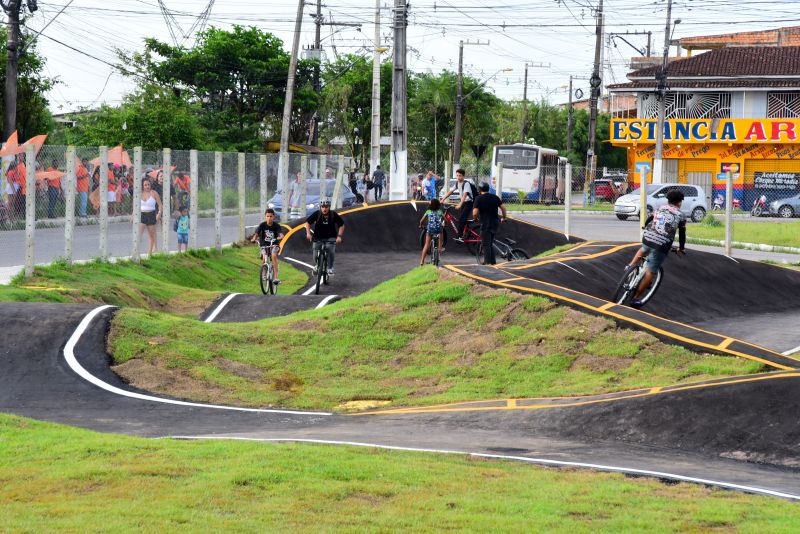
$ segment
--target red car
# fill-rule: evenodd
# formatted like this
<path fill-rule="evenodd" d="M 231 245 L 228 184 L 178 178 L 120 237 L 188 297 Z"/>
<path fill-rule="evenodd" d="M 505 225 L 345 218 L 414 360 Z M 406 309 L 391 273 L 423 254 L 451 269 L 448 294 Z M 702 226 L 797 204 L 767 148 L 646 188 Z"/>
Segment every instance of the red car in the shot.
<path fill-rule="evenodd" d="M 612 202 L 615 198 L 615 192 L 614 185 L 611 179 L 603 178 L 599 178 L 595 180 L 595 198 L 598 200 L 602 200 Z"/>

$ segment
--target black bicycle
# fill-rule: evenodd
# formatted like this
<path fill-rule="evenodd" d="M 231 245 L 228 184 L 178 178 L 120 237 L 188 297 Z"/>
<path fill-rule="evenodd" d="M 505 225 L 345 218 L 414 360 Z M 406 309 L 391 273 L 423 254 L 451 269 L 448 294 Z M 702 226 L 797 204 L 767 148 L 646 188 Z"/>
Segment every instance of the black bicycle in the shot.
<path fill-rule="evenodd" d="M 507 261 L 512 261 L 529 259 L 530 255 L 523 249 L 515 246 L 517 241 L 509 238 L 495 238 L 493 245 L 496 257 L 500 257 Z M 475 255 L 477 263 L 483 265 L 484 263 L 484 254 L 483 245 L 481 241 L 475 248 Z"/>
<path fill-rule="evenodd" d="M 322 245 L 315 259 L 316 271 L 315 293 L 319 294 L 321 284 L 328 285 L 329 281 L 328 266 L 328 252 L 324 242 Z"/>
<path fill-rule="evenodd" d="M 644 277 L 646 270 L 645 266 L 646 258 L 642 257 L 635 266 L 627 267 L 615 291 L 612 301 L 621 305 L 630 305 L 638 291 L 640 284 Z M 663 268 L 659 267 L 658 271 L 653 278 L 649 288 L 645 292 L 640 300 L 643 305 L 653 298 L 663 279 Z M 673 247 L 672 252 L 680 256 L 677 248 Z"/>
<path fill-rule="evenodd" d="M 272 262 L 271 252 L 276 243 L 276 240 L 270 240 L 268 245 L 261 247 L 262 263 L 260 274 L 260 285 L 263 294 L 277 294 L 277 284 L 275 282 L 274 270 Z"/>

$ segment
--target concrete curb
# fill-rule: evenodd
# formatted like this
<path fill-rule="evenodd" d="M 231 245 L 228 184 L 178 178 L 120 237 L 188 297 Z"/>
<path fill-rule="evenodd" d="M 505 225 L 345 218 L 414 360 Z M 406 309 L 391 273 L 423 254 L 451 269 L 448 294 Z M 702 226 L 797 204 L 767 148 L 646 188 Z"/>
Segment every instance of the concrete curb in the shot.
<path fill-rule="evenodd" d="M 752 250 L 766 252 L 793 254 L 800 254 L 800 248 L 790 247 L 776 246 L 760 244 L 732 241 L 731 244 L 733 248 Z M 725 241 L 687 237 L 687 242 L 694 244 L 712 246 L 724 247 Z"/>

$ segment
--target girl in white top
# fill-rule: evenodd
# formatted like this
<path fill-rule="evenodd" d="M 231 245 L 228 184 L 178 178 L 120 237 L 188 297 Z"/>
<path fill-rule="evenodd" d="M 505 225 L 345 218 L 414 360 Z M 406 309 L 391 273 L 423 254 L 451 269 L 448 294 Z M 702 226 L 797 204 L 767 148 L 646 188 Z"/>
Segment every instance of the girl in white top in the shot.
<path fill-rule="evenodd" d="M 141 204 L 140 237 L 140 241 L 145 229 L 147 229 L 149 240 L 148 254 L 152 254 L 155 252 L 157 243 L 156 234 L 156 224 L 161 218 L 162 206 L 161 199 L 157 192 L 153 190 L 149 179 L 145 178 L 142 183 Z"/>

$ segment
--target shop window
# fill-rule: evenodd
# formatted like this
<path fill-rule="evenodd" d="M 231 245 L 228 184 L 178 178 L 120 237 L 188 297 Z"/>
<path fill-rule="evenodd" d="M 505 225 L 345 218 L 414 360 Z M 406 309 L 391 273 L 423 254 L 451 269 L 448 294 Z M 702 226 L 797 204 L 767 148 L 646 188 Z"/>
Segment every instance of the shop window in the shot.
<path fill-rule="evenodd" d="M 731 118 L 731 93 L 707 93 L 703 92 L 691 93 L 667 93 L 665 103 L 666 119 L 698 119 Z M 642 113 L 643 118 L 658 118 L 659 96 L 655 94 L 640 94 Z"/>
<path fill-rule="evenodd" d="M 800 92 L 773 92 L 768 94 L 767 118 L 800 118 Z"/>

